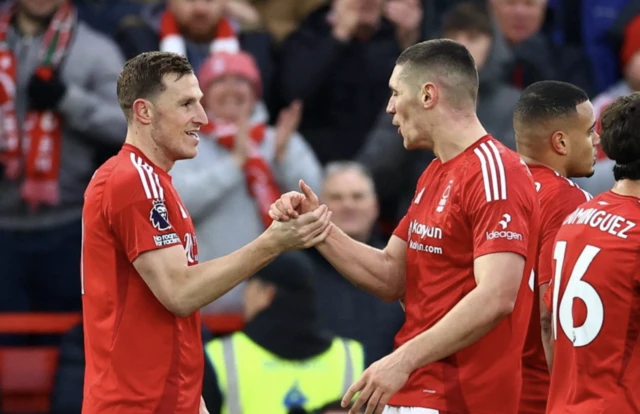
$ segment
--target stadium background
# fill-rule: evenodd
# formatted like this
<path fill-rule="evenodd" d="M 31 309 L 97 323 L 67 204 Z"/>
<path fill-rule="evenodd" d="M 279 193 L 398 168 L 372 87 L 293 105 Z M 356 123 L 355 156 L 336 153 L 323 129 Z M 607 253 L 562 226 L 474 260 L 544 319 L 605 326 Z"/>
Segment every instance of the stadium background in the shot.
<path fill-rule="evenodd" d="M 287 131 L 281 151 L 291 155 L 276 159 L 285 183 L 304 178 L 339 211 L 338 224 L 353 237 L 375 246 L 382 246 L 412 198 L 415 181 L 434 155 L 427 152 L 404 152 L 401 141 L 384 110 L 389 93 L 386 82 L 400 50 L 416 41 L 446 36 L 467 44 L 479 64 L 481 85 L 478 111 L 481 121 L 496 138 L 515 149 L 511 115 L 520 90 L 537 80 L 554 79 L 572 82 L 588 91 L 597 113 L 618 96 L 640 90 L 640 0 L 490 0 L 487 6 L 482 1 L 438 0 L 363 0 L 370 16 L 370 29 L 346 46 L 328 29 L 338 13 L 327 0 L 172 0 L 169 7 L 182 8 L 185 20 L 193 19 L 193 30 L 182 33 L 187 40 L 187 55 L 197 70 L 206 63 L 211 37 L 203 39 L 197 28 L 218 28 L 222 19 L 230 23 L 242 49 L 254 57 L 258 74 L 246 65 L 241 69 L 260 84 L 257 104 L 276 131 Z M 0 412 L 55 412 L 73 414 L 61 401 L 78 399 L 77 388 L 70 387 L 69 377 L 81 381 L 80 279 L 75 254 L 80 248 L 79 216 L 54 224 L 23 206 L 7 206 L 8 181 L 0 174 L 0 260 L 4 264 L 0 273 Z M 176 186 L 187 204 L 203 207 L 202 218 L 195 220 L 201 261 L 231 252 L 259 234 L 261 223 L 251 199 L 246 199 L 243 180 L 225 184 L 226 171 L 205 173 L 211 164 L 224 164 L 227 153 L 213 152 L 205 154 L 208 158 L 176 171 Z M 393 335 L 403 318 L 398 304 L 384 304 L 344 282 L 319 255 L 309 250 L 305 270 L 314 284 L 315 306 L 323 330 L 362 342 L 368 364 L 391 350 Z M 117 72 L 127 58 L 161 47 L 161 17 L 166 5 L 154 0 L 76 0 L 79 19 L 90 28 L 96 50 L 77 62 L 91 68 L 89 60 L 103 58 Z M 220 336 L 243 328 L 243 285 L 202 311 L 207 333 Z M 91 170 L 117 151 L 124 138 L 124 118 L 118 121 L 119 137 L 90 143 L 90 149 L 70 156 L 91 157 L 78 162 Z M 576 180 L 594 195 L 611 187 L 611 162 L 600 153 L 595 177 Z M 239 193 L 241 208 L 220 199 L 222 192 Z M 16 283 L 18 263 L 39 262 Z M 11 224 L 17 214 L 25 225 L 17 228 Z M 78 198 L 83 184 L 72 190 Z M 369 178 L 376 185 L 369 195 Z M 31 93 L 54 93 L 45 89 Z M 301 101 L 301 109 L 291 103 Z M 28 300 L 13 300 L 26 295 Z"/>

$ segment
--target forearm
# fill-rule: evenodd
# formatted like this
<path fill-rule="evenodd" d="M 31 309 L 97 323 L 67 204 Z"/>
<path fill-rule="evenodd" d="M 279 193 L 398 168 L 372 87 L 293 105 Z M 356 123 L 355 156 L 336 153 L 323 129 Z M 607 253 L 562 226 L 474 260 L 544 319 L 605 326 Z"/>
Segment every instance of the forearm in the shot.
<path fill-rule="evenodd" d="M 351 238 L 334 225 L 331 232 L 325 241 L 316 246 L 318 250 L 332 265 L 339 272 L 352 283 L 362 289 L 382 299 L 390 302 L 401 298 L 404 293 L 404 268 L 398 268 L 385 251 L 374 248 Z"/>
<path fill-rule="evenodd" d="M 510 306 L 492 296 L 488 289 L 476 288 L 467 295 L 437 323 L 430 329 L 415 337 L 400 348 L 409 360 L 409 364 L 414 370 L 449 356 L 474 343 L 484 336 L 500 322 L 510 311 Z"/>
<path fill-rule="evenodd" d="M 217 299 L 275 259 L 282 252 L 266 232 L 247 245 L 228 255 L 186 268 L 182 277 L 175 278 L 176 282 L 174 287 L 175 295 L 175 307 L 180 310 L 180 314 L 186 316 Z"/>
<path fill-rule="evenodd" d="M 551 313 L 547 307 L 546 303 L 544 301 L 545 294 L 548 288 L 548 284 L 542 284 L 539 288 L 540 325 L 541 327 L 541 338 L 543 347 L 545 354 L 549 372 L 551 372 L 554 353 L 554 347 L 552 327 L 552 320 Z"/>
<path fill-rule="evenodd" d="M 542 332 L 542 342 L 545 355 L 549 372 L 551 372 L 553 363 L 554 353 L 554 345 L 553 338 L 552 329 L 549 322 L 549 326 L 542 325 L 541 334 Z"/>

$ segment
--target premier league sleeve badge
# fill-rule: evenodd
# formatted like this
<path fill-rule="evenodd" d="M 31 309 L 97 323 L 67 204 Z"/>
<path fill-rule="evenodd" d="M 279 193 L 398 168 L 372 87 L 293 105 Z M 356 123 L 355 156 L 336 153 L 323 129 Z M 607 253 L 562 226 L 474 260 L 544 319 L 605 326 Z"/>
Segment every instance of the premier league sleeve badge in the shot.
<path fill-rule="evenodd" d="M 160 231 L 165 231 L 171 229 L 171 225 L 168 218 L 168 212 L 164 200 L 153 200 L 153 206 L 150 212 L 150 220 L 154 228 Z"/>

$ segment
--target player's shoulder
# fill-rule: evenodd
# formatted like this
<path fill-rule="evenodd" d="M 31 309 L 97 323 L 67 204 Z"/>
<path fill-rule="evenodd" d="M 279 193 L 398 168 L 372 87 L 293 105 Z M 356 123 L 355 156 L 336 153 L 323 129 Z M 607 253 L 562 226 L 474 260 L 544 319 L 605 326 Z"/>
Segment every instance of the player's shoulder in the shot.
<path fill-rule="evenodd" d="M 494 173 L 498 174 L 502 171 L 516 172 L 517 176 L 530 174 L 526 165 L 518 153 L 507 147 L 498 140 L 491 136 L 487 135 L 476 142 L 472 147 L 472 151 L 467 153 L 468 163 L 484 171 L 485 169 L 490 173 Z"/>
<path fill-rule="evenodd" d="M 509 189 L 515 189 L 526 192 L 535 198 L 535 192 L 532 176 L 527 166 L 519 155 L 491 136 L 485 136 L 473 145 L 472 150 L 467 152 L 466 169 L 465 175 L 467 183 L 475 188 L 483 188 L 496 194 L 496 200 L 505 198 L 505 193 Z"/>
<path fill-rule="evenodd" d="M 546 205 L 564 210 L 569 209 L 573 210 L 578 206 L 593 199 L 593 196 L 588 192 L 582 189 L 578 184 L 556 172 L 545 167 L 542 167 L 531 170 L 533 171 L 536 188 L 538 192 L 542 208 Z M 543 168 L 547 169 L 544 173 L 537 172 Z"/>
<path fill-rule="evenodd" d="M 143 200 L 164 200 L 166 183 L 162 173 L 151 163 L 143 156 L 134 151 L 123 148 L 115 158 L 111 172 L 105 184 L 105 192 L 110 202 L 114 207 L 123 206 Z"/>

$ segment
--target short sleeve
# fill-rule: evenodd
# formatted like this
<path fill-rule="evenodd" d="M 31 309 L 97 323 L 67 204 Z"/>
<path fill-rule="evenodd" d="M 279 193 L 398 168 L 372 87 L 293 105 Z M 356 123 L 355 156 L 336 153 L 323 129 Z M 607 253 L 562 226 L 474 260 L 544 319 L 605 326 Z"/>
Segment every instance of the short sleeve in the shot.
<path fill-rule="evenodd" d="M 405 215 L 401 220 L 394 230 L 393 235 L 405 241 L 406 242 L 408 241 L 409 223 L 408 215 Z"/>
<path fill-rule="evenodd" d="M 539 207 L 533 182 L 526 169 L 524 164 L 520 165 L 511 160 L 511 165 L 506 165 L 501 158 L 505 158 L 511 154 L 502 154 L 489 150 L 488 154 L 476 153 L 482 162 L 477 173 L 470 171 L 471 176 L 466 183 L 466 190 L 465 205 L 473 233 L 473 244 L 474 258 L 493 253 L 512 252 L 527 257 L 529 238 L 538 236 L 529 234 L 531 220 L 539 220 Z"/>
<path fill-rule="evenodd" d="M 574 211 L 580 205 L 587 201 L 589 196 L 581 190 L 577 188 L 572 188 L 571 190 L 562 194 L 554 194 L 550 199 L 547 205 L 541 205 L 540 245 L 540 249 L 537 273 L 538 275 L 538 285 L 548 284 L 551 280 L 553 268 L 553 251 L 555 239 L 564 219 Z"/>
<path fill-rule="evenodd" d="M 131 263 L 141 254 L 148 251 L 181 244 L 180 238 L 170 223 L 167 209 L 164 201 L 148 199 L 138 199 L 121 206 L 114 205 L 110 219 L 113 232 L 122 245 Z"/>

